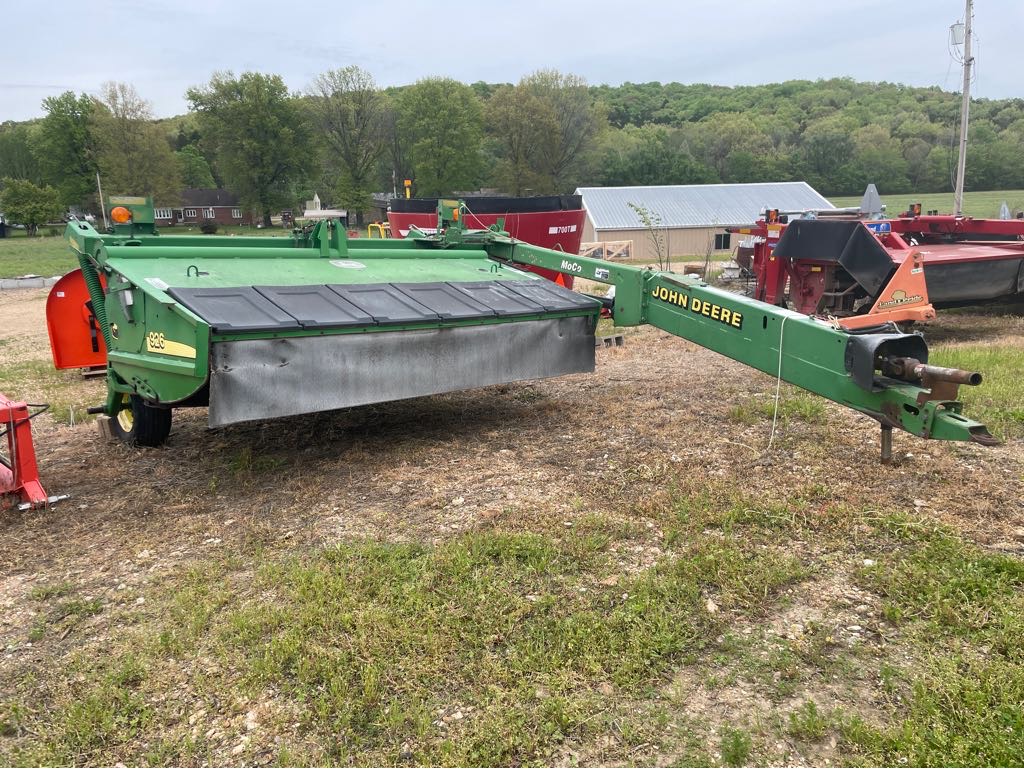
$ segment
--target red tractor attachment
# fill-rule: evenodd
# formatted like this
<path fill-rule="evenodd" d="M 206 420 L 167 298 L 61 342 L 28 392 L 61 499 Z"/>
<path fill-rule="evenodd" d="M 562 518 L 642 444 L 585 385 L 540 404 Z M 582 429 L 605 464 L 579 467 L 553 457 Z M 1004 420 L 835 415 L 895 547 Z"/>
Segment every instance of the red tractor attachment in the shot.
<path fill-rule="evenodd" d="M 23 510 L 46 506 L 67 496 L 49 497 L 40 482 L 30 425 L 31 419 L 45 411 L 49 406 L 10 400 L 0 393 L 0 437 L 7 435 L 7 456 L 0 455 L 0 498 L 15 494 L 20 500 L 19 509 Z"/>
<path fill-rule="evenodd" d="M 880 219 L 877 207 L 859 209 L 828 209 L 809 212 L 783 212 L 768 209 L 754 225 L 725 228 L 730 232 L 749 236 L 747 263 L 741 264 L 755 278 L 754 298 L 772 305 L 789 306 L 803 314 L 836 317 L 848 329 L 892 321 L 924 321 L 933 317 L 933 307 L 943 308 L 1024 298 L 1024 219 L 991 220 L 920 213 L 920 203 L 894 219 Z"/>

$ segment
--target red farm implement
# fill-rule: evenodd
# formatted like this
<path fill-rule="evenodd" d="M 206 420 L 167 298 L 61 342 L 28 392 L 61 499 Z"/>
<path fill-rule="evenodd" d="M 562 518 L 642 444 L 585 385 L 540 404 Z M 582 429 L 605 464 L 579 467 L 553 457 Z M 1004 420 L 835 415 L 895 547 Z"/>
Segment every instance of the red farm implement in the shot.
<path fill-rule="evenodd" d="M 0 435 L 7 436 L 7 456 L 0 455 L 0 498 L 17 497 L 19 510 L 42 507 L 65 497 L 49 497 L 40 482 L 31 431 L 31 420 L 46 410 L 47 406 L 11 400 L 0 393 Z"/>
<path fill-rule="evenodd" d="M 804 314 L 832 316 L 849 329 L 886 322 L 926 321 L 935 315 L 932 307 L 950 307 L 1016 299 L 1024 295 L 1024 219 L 1000 220 L 920 214 L 920 206 L 912 206 L 910 211 L 891 220 L 853 210 L 802 212 L 767 211 L 762 219 L 750 226 L 729 228 L 731 232 L 752 236 L 753 258 L 746 266 L 756 281 L 753 297 L 770 305 L 789 306 Z"/>

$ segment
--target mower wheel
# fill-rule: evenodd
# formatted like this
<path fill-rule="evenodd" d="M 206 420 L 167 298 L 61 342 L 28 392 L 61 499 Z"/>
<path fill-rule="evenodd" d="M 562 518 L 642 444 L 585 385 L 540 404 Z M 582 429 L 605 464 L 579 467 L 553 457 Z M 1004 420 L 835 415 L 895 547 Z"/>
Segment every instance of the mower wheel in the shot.
<path fill-rule="evenodd" d="M 140 396 L 124 394 L 124 408 L 110 420 L 111 430 L 114 435 L 129 445 L 153 447 L 161 445 L 166 439 L 170 431 L 172 419 L 172 409 L 148 405 Z"/>

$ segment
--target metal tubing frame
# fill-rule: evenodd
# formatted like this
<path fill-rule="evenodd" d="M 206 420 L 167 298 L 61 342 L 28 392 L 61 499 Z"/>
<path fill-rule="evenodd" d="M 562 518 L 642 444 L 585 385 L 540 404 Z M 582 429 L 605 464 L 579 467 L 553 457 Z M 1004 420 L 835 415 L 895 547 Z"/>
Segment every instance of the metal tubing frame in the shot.
<path fill-rule="evenodd" d="M 930 400 L 930 391 L 909 382 L 878 376 L 870 390 L 857 385 L 847 367 L 846 350 L 851 334 L 840 326 L 712 287 L 699 278 L 610 263 L 601 260 L 561 254 L 498 236 L 489 236 L 484 246 L 494 259 L 550 269 L 616 287 L 613 319 L 618 326 L 649 324 L 872 417 L 887 426 L 899 428 L 924 438 L 973 441 L 989 445 L 994 442 L 984 425 L 962 416 L 962 403 L 954 400 Z"/>

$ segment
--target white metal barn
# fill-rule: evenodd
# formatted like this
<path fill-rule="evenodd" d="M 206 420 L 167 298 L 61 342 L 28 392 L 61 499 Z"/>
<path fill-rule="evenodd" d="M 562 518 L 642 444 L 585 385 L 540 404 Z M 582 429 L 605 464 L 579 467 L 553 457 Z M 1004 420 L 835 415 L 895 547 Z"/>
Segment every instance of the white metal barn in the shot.
<path fill-rule="evenodd" d="M 583 243 L 632 241 L 632 257 L 652 261 L 657 257 L 649 233 L 631 204 L 660 217 L 664 240 L 670 257 L 705 255 L 709 248 L 714 252 L 730 252 L 736 244 L 724 228 L 753 223 L 765 209 L 789 210 L 830 209 L 835 207 L 804 181 L 769 183 L 613 187 L 583 187 L 576 190 L 582 197 L 586 214 Z"/>

